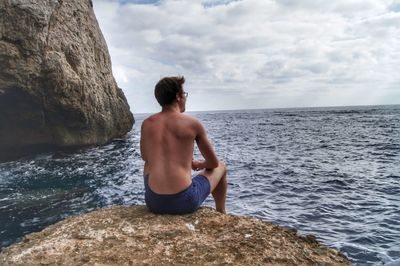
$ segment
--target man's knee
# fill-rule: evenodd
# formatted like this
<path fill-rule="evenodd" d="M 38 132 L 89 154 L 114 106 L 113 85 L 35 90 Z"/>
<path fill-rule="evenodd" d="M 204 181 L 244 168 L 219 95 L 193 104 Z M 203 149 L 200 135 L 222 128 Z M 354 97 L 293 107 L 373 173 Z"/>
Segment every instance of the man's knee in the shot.
<path fill-rule="evenodd" d="M 219 168 L 220 166 L 223 170 L 225 174 L 227 171 L 227 166 L 225 162 L 223 161 L 219 161 Z"/>

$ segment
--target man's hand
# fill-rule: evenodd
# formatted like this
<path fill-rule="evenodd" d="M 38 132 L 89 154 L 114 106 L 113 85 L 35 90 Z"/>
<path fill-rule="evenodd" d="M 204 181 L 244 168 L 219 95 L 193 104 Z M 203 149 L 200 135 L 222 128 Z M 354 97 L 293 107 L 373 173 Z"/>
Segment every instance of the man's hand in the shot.
<path fill-rule="evenodd" d="M 204 166 L 204 162 L 206 161 L 202 160 L 202 161 L 192 159 L 192 170 L 197 171 L 198 171 L 205 168 Z"/>

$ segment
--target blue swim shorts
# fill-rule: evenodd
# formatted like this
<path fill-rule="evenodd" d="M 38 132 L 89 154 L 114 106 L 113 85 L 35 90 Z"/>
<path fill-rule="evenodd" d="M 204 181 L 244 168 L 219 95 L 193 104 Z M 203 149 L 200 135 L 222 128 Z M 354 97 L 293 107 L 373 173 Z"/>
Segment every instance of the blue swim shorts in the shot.
<path fill-rule="evenodd" d="M 192 178 L 192 183 L 189 187 L 182 191 L 175 194 L 157 194 L 151 190 L 148 184 L 148 176 L 144 176 L 145 192 L 145 199 L 146 205 L 151 212 L 158 214 L 182 214 L 191 213 L 197 210 L 207 197 L 210 193 L 210 184 L 206 176 L 198 175 Z"/>

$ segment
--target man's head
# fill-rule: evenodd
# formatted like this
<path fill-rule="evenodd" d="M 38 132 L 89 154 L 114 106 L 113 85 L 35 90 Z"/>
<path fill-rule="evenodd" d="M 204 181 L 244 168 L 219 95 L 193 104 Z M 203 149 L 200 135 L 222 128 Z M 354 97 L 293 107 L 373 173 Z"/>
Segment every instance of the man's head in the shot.
<path fill-rule="evenodd" d="M 164 77 L 156 84 L 155 89 L 155 96 L 158 102 L 162 107 L 174 104 L 176 101 L 180 107 L 182 112 L 184 112 L 186 99 L 184 95 L 183 86 L 185 79 L 182 75 L 177 77 Z"/>

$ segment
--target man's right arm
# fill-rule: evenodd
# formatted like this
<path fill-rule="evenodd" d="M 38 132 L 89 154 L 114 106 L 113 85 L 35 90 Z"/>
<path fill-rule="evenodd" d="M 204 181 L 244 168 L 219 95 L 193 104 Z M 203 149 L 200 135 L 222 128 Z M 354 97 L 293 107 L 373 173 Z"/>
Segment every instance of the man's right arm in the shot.
<path fill-rule="evenodd" d="M 215 152 L 207 136 L 206 131 L 204 127 L 201 123 L 200 121 L 196 120 L 195 124 L 196 132 L 196 137 L 195 139 L 198 147 L 205 160 L 203 161 L 196 161 L 195 163 L 197 168 L 201 168 L 212 169 L 218 167 L 219 162 Z"/>

